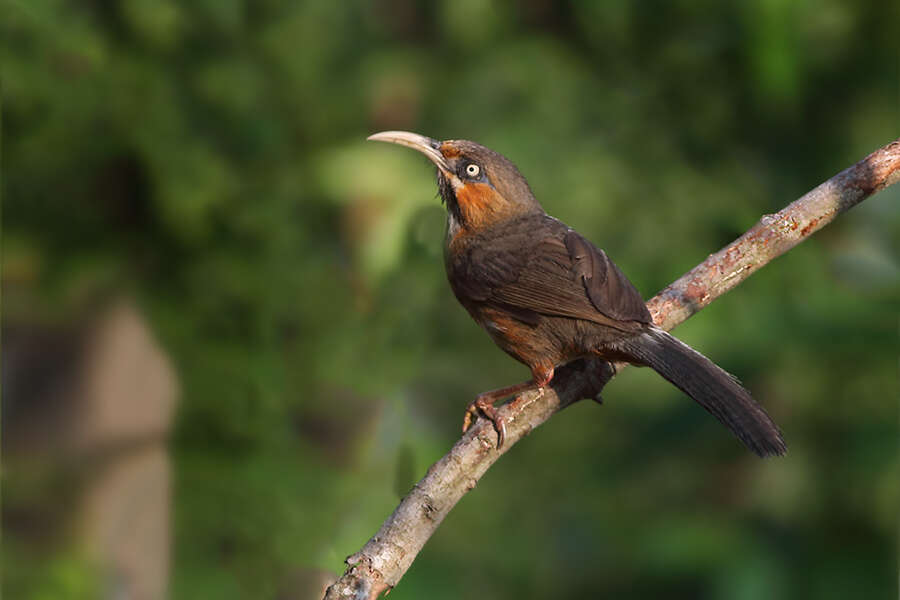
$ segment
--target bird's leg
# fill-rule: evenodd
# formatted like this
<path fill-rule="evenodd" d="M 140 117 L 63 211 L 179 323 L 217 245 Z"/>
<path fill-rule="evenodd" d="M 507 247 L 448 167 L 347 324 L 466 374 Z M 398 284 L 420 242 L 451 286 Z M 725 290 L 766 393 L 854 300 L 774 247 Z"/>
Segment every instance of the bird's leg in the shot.
<path fill-rule="evenodd" d="M 512 395 L 517 395 L 513 402 L 519 401 L 523 392 L 537 389 L 541 391 L 552 379 L 554 372 L 553 367 L 546 368 L 536 367 L 532 370 L 533 378 L 529 381 L 479 394 L 474 401 L 469 404 L 466 410 L 462 431 L 466 432 L 480 413 L 487 417 L 493 424 L 498 436 L 497 450 L 503 447 L 506 435 L 506 426 L 505 419 L 499 415 L 494 405 L 498 401 Z"/>

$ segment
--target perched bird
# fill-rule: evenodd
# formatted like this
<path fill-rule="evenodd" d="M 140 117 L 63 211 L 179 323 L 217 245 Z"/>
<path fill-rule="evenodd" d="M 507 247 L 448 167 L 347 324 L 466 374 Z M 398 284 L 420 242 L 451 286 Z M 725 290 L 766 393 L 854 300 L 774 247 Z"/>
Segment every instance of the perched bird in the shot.
<path fill-rule="evenodd" d="M 777 425 L 735 378 L 695 350 L 654 325 L 640 293 L 605 253 L 571 228 L 544 211 L 515 165 L 502 155 L 469 140 L 440 141 L 409 132 L 389 131 L 372 135 L 367 139 L 400 144 L 421 152 L 436 165 L 438 190 L 447 209 L 448 223 L 445 245 L 445 266 L 451 288 L 460 303 L 501 349 L 530 368 L 532 380 L 480 394 L 466 409 L 463 432 L 481 412 L 494 423 L 500 448 L 505 438 L 505 424 L 493 405 L 496 401 L 533 389 L 542 389 L 551 382 L 555 368 L 588 355 L 650 367 L 705 408 L 759 456 L 782 455 L 787 449 Z"/>

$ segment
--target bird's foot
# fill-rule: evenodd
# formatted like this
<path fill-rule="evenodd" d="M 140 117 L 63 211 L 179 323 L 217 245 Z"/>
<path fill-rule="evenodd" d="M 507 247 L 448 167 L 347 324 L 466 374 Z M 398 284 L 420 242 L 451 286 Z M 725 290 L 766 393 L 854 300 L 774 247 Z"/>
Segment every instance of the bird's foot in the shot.
<path fill-rule="evenodd" d="M 464 434 L 471 426 L 481 413 L 491 421 L 498 435 L 497 450 L 501 449 L 504 444 L 506 436 L 506 418 L 500 415 L 497 408 L 492 404 L 496 401 L 496 397 L 491 392 L 477 396 L 476 400 L 469 404 L 465 412 L 462 430 Z M 519 394 L 509 403 L 510 407 L 510 411 L 514 413 L 518 411 L 518 406 L 524 398 L 524 394 Z M 538 387 L 535 399 L 539 399 L 544 395 L 545 387 Z"/>
<path fill-rule="evenodd" d="M 498 435 L 497 449 L 502 448 L 506 437 L 506 420 L 500 415 L 493 403 L 511 396 L 516 396 L 512 403 L 514 407 L 522 398 L 520 394 L 529 390 L 538 389 L 543 396 L 543 388 L 549 383 L 553 376 L 553 368 L 534 370 L 534 380 L 479 394 L 473 402 L 468 405 L 464 418 L 462 431 L 465 433 L 481 413 L 492 422 Z"/>
<path fill-rule="evenodd" d="M 467 431 L 478 417 L 481 413 L 491 421 L 498 435 L 497 449 L 502 448 L 506 435 L 506 427 L 505 420 L 499 414 L 496 408 L 493 404 L 494 399 L 492 395 L 484 394 L 479 396 L 467 406 L 462 429 L 463 433 Z"/>

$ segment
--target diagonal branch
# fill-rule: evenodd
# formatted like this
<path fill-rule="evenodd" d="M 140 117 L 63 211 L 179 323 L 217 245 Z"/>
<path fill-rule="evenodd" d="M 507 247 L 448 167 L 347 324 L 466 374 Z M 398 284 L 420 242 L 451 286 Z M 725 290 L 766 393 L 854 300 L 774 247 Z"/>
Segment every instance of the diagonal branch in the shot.
<path fill-rule="evenodd" d="M 434 464 L 361 550 L 347 558 L 348 568 L 339 580 L 326 591 L 325 600 L 344 599 L 367 600 L 396 585 L 424 545 L 456 503 L 471 489 L 497 459 L 519 440 L 560 410 L 582 398 L 599 398 L 600 390 L 620 366 L 594 359 L 579 361 L 559 370 L 550 388 L 541 395 L 529 391 L 519 402 L 501 407 L 499 412 L 507 421 L 506 443 L 500 452 L 496 448 L 496 434 L 487 419 L 480 419 L 453 447 L 450 452 Z M 796 245 L 869 196 L 900 180 L 900 139 L 897 139 L 838 174 L 775 214 L 763 216 L 759 223 L 731 244 L 714 254 L 647 302 L 656 325 L 670 330 L 737 285 L 758 269 Z"/>

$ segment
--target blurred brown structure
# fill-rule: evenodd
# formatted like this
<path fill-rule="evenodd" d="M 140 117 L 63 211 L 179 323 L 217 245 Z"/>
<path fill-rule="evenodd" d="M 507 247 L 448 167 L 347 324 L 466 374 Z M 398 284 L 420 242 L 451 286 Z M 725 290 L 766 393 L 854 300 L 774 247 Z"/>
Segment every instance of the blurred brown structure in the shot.
<path fill-rule="evenodd" d="M 171 470 L 167 447 L 178 391 L 177 379 L 168 359 L 153 338 L 143 317 L 132 302 L 118 299 L 74 325 L 37 326 L 4 321 L 3 384 L 3 445 L 6 479 L 3 525 L 25 549 L 49 560 L 58 552 L 75 552 L 84 562 L 104 598 L 151 600 L 165 597 L 169 570 Z"/>

